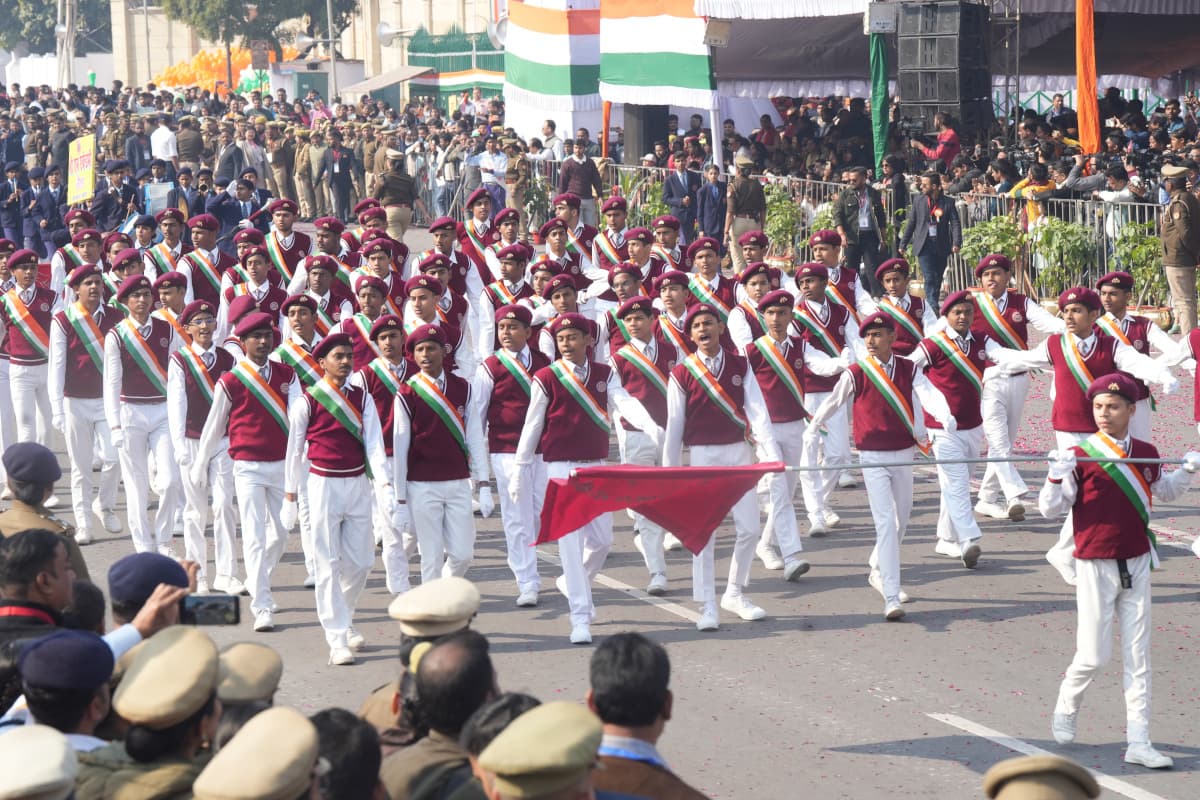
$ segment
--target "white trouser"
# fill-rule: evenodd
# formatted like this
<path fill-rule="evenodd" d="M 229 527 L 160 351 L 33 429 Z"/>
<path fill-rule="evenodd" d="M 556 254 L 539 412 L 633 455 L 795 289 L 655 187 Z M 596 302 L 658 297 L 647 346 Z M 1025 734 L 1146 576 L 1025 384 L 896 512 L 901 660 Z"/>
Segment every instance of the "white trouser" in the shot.
<path fill-rule="evenodd" d="M 0 358 L 0 449 L 1 453 L 17 440 L 16 432 L 17 428 L 10 387 L 10 362 L 7 356 Z M 0 463 L 0 478 L 6 478 L 6 471 Z"/>
<path fill-rule="evenodd" d="M 1137 401 L 1135 412 L 1129 422 L 1129 434 L 1133 437 L 1147 442 L 1151 441 L 1152 434 L 1151 427 L 1153 413 L 1150 398 Z"/>
<path fill-rule="evenodd" d="M 825 422 L 823 427 L 827 435 L 821 436 L 818 451 L 819 463 L 834 464 L 846 464 L 851 462 L 850 431 L 850 404 L 846 403 L 839 407 Z M 835 487 L 842 471 L 838 470 L 823 470 L 814 479 L 816 500 L 822 510 L 827 506 L 829 496 Z M 817 409 L 832 392 L 806 394 L 806 406 Z M 811 516 L 815 510 L 808 508 L 808 512 Z"/>
<path fill-rule="evenodd" d="M 372 509 L 372 525 L 376 539 L 381 543 L 387 590 L 393 595 L 400 594 L 410 589 L 409 563 L 404 540 L 405 536 L 411 537 L 411 531 L 399 529 L 393 524 L 393 513 L 394 503 L 390 492 L 381 492 L 375 491 Z M 392 457 L 387 457 L 388 475 L 392 474 Z"/>
<path fill-rule="evenodd" d="M 735 528 L 735 540 L 725 593 L 732 595 L 740 594 L 748 583 L 756 544 L 760 534 L 759 511 L 754 490 L 750 489 L 738 500 L 731 510 Z M 754 463 L 752 451 L 746 442 L 721 445 L 690 445 L 690 466 L 740 466 Z M 715 578 L 715 550 L 716 532 L 714 531 L 701 553 L 693 556 L 693 600 L 707 605 L 716 603 Z"/>
<path fill-rule="evenodd" d="M 440 577 L 464 576 L 473 558 L 476 534 L 472 506 L 470 483 L 468 479 L 440 481 L 408 481 L 407 486 L 407 501 L 420 554 L 422 583 L 427 583 Z"/>
<path fill-rule="evenodd" d="M 769 503 L 765 523 L 762 530 L 761 540 L 766 546 L 778 543 L 782 557 L 787 557 L 801 552 L 802 546 L 793 503 L 793 496 L 801 473 L 785 472 L 767 474 Z M 784 462 L 788 466 L 797 466 L 801 464 L 804 447 L 802 438 L 806 428 L 804 419 L 781 423 L 772 423 L 772 428 Z M 760 446 L 757 455 L 760 460 L 766 460 Z M 811 488 L 811 481 L 805 492 L 806 498 Z"/>
<path fill-rule="evenodd" d="M 1076 651 L 1061 683 L 1055 713 L 1073 714 L 1078 711 L 1084 693 L 1098 670 L 1109 661 L 1112 653 L 1114 626 L 1119 622 L 1123 668 L 1123 682 L 1127 719 L 1127 739 L 1128 743 L 1149 742 L 1149 724 L 1151 693 L 1151 604 L 1150 557 L 1149 553 L 1126 561 L 1133 588 L 1122 589 L 1116 560 L 1079 559 L 1076 563 L 1077 577 L 1076 593 L 1078 616 Z"/>
<path fill-rule="evenodd" d="M 351 477 L 326 477 L 309 472 L 306 480 L 313 525 L 313 541 L 316 571 L 315 602 L 318 617 L 330 647 L 347 647 L 347 631 L 352 626 L 354 611 L 374 561 L 374 542 L 370 524 L 371 514 L 370 506 L 362 501 L 373 490 L 366 475 Z"/>
<path fill-rule="evenodd" d="M 273 573 L 285 549 L 287 533 L 279 520 L 284 496 L 285 461 L 262 462 L 233 460 L 233 472 L 242 530 L 243 557 L 247 576 L 245 583 L 251 597 L 251 609 L 253 613 L 272 610 L 273 600 L 270 586 Z"/>
<path fill-rule="evenodd" d="M 10 367 L 9 382 L 12 403 L 16 416 L 17 441 L 37 442 L 43 444 L 48 444 L 51 411 L 48 390 L 48 366 L 44 364 L 31 366 L 12 363 Z"/>
<path fill-rule="evenodd" d="M 99 481 L 98 504 L 103 512 L 115 509 L 119 478 L 118 455 L 111 443 L 111 436 L 105 416 L 102 398 L 80 398 L 64 397 L 65 437 L 71 473 L 72 506 L 77 530 L 90 534 L 94 525 L 91 508 L 94 485 L 92 470 L 98 442 L 102 464 Z"/>
<path fill-rule="evenodd" d="M 120 407 L 122 442 L 119 452 L 122 479 L 125 487 L 128 525 L 136 552 L 152 551 L 170 545 L 175 515 L 183 500 L 182 483 L 179 477 L 168 429 L 166 402 L 147 404 L 122 403 Z M 150 487 L 148 463 L 153 456 L 159 500 L 152 528 L 147 515 Z"/>
<path fill-rule="evenodd" d="M 209 462 L 207 472 L 207 487 L 211 487 L 212 497 L 210 506 L 208 488 L 196 486 L 190 479 L 190 470 L 180 470 L 185 505 L 183 515 L 186 558 L 200 564 L 200 577 L 207 578 L 207 544 L 205 533 L 211 506 L 213 525 L 215 575 L 222 578 L 237 578 L 235 545 L 236 515 L 234 505 L 233 463 L 228 453 L 228 441 L 226 438 Z M 184 446 L 193 461 L 199 448 L 199 439 L 185 439 Z"/>
<path fill-rule="evenodd" d="M 584 526 L 565 535 L 557 541 L 560 560 L 567 591 L 571 625 L 590 625 L 594 616 L 594 606 L 591 589 L 591 583 L 602 568 L 613 543 L 612 513 L 604 513 Z M 568 461 L 546 462 L 546 479 L 567 479 L 572 471 L 578 468 L 599 465 L 601 461 L 572 462 Z"/>
<path fill-rule="evenodd" d="M 1046 555 L 1047 559 L 1052 563 L 1065 566 L 1074 559 L 1074 541 L 1073 522 L 1069 514 L 1061 526 L 1059 538 Z M 1087 439 L 1091 434 L 1055 431 L 1056 449 L 1063 451 L 1075 446 Z"/>
<path fill-rule="evenodd" d="M 981 397 L 983 426 L 990 457 L 1008 457 L 1012 454 L 1030 384 L 1029 373 L 1008 376 L 998 375 L 985 381 Z M 987 463 L 978 494 L 978 500 L 988 503 L 999 503 L 1002 497 L 1007 502 L 1014 501 L 1027 492 L 1028 488 L 1014 463 Z"/>
<path fill-rule="evenodd" d="M 502 524 L 506 540 L 507 562 L 518 584 L 518 592 L 539 591 L 540 585 L 535 544 L 539 529 L 540 513 L 546 481 L 546 465 L 540 456 L 535 456 L 534 462 L 525 469 L 520 482 L 522 486 L 533 488 L 522 493 L 520 504 L 514 504 L 509 495 L 509 484 L 512 476 L 518 468 L 515 462 L 515 453 L 492 453 L 490 457 L 491 468 L 495 478 Z"/>
<path fill-rule="evenodd" d="M 661 526 L 638 513 L 631 510 L 635 528 L 639 531 L 645 565 L 650 575 L 666 575 L 666 561 L 663 541 L 665 532 Z M 648 435 L 640 431 L 624 430 L 624 426 L 618 424 L 618 441 L 620 445 L 622 463 L 643 466 L 661 466 L 662 462 L 661 452 Z"/>
<path fill-rule="evenodd" d="M 315 579 L 315 552 L 313 540 L 313 521 L 307 481 L 302 480 L 298 486 L 297 495 L 297 523 L 299 531 L 307 579 Z"/>
<path fill-rule="evenodd" d="M 878 571 L 881 577 L 885 602 L 890 604 L 899 602 L 900 580 L 900 546 L 905 534 L 911 513 L 913 500 L 913 467 L 867 468 L 872 463 L 905 462 L 913 460 L 914 447 L 891 451 L 859 451 L 859 463 L 863 465 L 864 482 L 876 533 L 876 542 L 869 558 L 869 565 L 872 571 Z"/>
<path fill-rule="evenodd" d="M 940 494 L 940 506 L 937 527 L 937 537 L 943 541 L 963 543 L 981 538 L 982 532 L 975 518 L 971 500 L 971 481 L 973 466 L 969 464 L 938 464 L 937 469 Z M 951 435 L 940 429 L 930 429 L 933 439 L 933 454 L 936 459 L 959 459 L 978 458 L 984 438 L 982 426 L 966 429 L 960 429 Z"/>

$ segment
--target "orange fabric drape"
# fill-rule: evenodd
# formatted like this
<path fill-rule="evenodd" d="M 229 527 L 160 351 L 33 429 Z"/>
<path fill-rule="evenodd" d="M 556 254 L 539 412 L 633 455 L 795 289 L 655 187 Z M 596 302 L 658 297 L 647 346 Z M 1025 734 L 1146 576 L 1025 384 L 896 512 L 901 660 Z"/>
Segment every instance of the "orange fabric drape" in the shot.
<path fill-rule="evenodd" d="M 1076 31 L 1077 109 L 1080 140 L 1083 152 L 1088 154 L 1098 152 L 1100 148 L 1100 125 L 1097 92 L 1094 23 L 1094 0 L 1076 0 Z"/>
<path fill-rule="evenodd" d="M 609 154 L 610 122 L 611 117 L 612 103 L 606 100 L 602 105 L 602 125 L 600 134 L 601 136 L 601 154 L 603 158 L 607 158 Z"/>

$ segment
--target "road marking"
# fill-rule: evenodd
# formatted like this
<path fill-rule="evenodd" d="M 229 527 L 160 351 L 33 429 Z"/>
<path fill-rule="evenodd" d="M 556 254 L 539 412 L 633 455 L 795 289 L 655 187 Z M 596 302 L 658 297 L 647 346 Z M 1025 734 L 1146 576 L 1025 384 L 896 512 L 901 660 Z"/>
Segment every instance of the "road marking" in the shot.
<path fill-rule="evenodd" d="M 666 599 L 650 595 L 640 589 L 601 573 L 595 578 L 595 583 L 618 591 L 694 623 L 698 622 L 701 614 L 684 606 Z M 549 563 L 559 565 L 560 561 L 558 557 L 539 550 L 537 554 L 539 558 Z"/>
<path fill-rule="evenodd" d="M 953 714 L 927 713 L 926 716 L 977 737 L 982 738 L 1013 751 L 1026 755 L 1059 755 Z M 1166 798 L 1143 789 L 1127 782 L 1090 769 L 1089 770 L 1100 785 L 1106 789 L 1134 800 L 1168 800 Z"/>

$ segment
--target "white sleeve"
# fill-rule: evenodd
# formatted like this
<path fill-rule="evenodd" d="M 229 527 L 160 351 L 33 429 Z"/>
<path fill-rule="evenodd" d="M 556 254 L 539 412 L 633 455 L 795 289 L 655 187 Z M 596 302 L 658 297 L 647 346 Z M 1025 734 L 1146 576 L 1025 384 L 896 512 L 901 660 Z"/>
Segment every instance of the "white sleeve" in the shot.
<path fill-rule="evenodd" d="M 854 380 L 851 371 L 844 371 L 830 394 L 821 404 L 813 414 L 809 424 L 810 428 L 818 428 L 854 395 Z"/>
<path fill-rule="evenodd" d="M 218 383 L 214 391 L 213 403 L 200 437 L 193 465 L 207 466 L 208 462 L 217 450 L 221 440 L 226 436 L 231 408 L 231 402 L 222 384 Z"/>
<path fill-rule="evenodd" d="M 1000 347 L 993 350 L 989 349 L 988 356 L 998 364 L 1005 367 L 1010 371 L 1024 369 L 1047 369 L 1053 366 L 1048 353 L 1047 340 L 1043 340 L 1035 348 L 1023 351 Z"/>
<path fill-rule="evenodd" d="M 538 342 L 538 349 L 552 362 L 558 359 L 558 355 L 556 349 L 556 343 L 545 328 L 539 331 Z"/>
<path fill-rule="evenodd" d="M 596 321 L 597 329 L 597 334 L 593 348 L 596 362 L 610 366 L 609 347 L 610 332 L 609 329 L 609 315 L 603 312 Z"/>
<path fill-rule="evenodd" d="M 484 250 L 484 259 L 489 271 L 489 273 L 493 280 L 500 280 L 501 270 L 500 263 L 494 251 L 490 247 Z"/>
<path fill-rule="evenodd" d="M 753 342 L 754 338 L 744 308 L 735 308 L 729 313 L 727 325 L 730 337 L 736 347 L 739 354 L 744 354 L 746 346 Z"/>
<path fill-rule="evenodd" d="M 1160 352 L 1160 354 L 1165 354 L 1174 351 L 1176 344 L 1175 340 L 1161 328 L 1157 324 L 1153 323 L 1148 326 L 1149 331 L 1148 336 L 1149 344 Z"/>
<path fill-rule="evenodd" d="M 310 415 L 308 402 L 302 398 L 289 399 L 288 414 L 289 429 L 285 460 L 285 493 L 297 493 L 303 465 L 307 431 Z"/>
<path fill-rule="evenodd" d="M 482 419 L 477 412 L 477 404 L 473 396 L 474 387 L 468 389 L 468 401 L 465 408 L 466 415 L 465 430 L 470 468 L 473 480 L 485 483 L 488 479 L 488 458 L 487 443 L 483 433 Z"/>
<path fill-rule="evenodd" d="M 294 295 L 303 293 L 307 284 L 307 268 L 302 264 L 298 264 L 296 269 L 287 285 L 286 290 L 289 295 Z"/>
<path fill-rule="evenodd" d="M 493 344 L 495 336 L 495 324 L 494 313 L 487 313 L 493 308 L 486 290 L 479 296 L 478 305 L 479 312 L 478 317 L 478 350 L 480 363 L 494 352 Z"/>
<path fill-rule="evenodd" d="M 767 461 L 781 461 L 782 457 L 778 443 L 775 438 L 768 410 L 758 382 L 751 369 L 748 366 L 743 378 L 744 394 L 744 408 L 756 446 L 762 448 Z"/>
<path fill-rule="evenodd" d="M 555 317 L 557 313 L 552 304 L 548 301 L 543 303 L 539 306 L 533 307 L 531 325 L 543 325 L 547 323 Z"/>
<path fill-rule="evenodd" d="M 120 397 L 123 378 L 123 369 L 120 346 L 117 340 L 117 334 L 111 330 L 105 337 L 104 354 L 103 394 L 106 420 L 111 430 L 121 428 L 120 405 Z"/>
<path fill-rule="evenodd" d="M 929 380 L 925 373 L 919 370 L 913 376 L 914 400 L 919 400 L 921 408 L 917 408 L 914 402 L 915 422 L 921 426 L 923 419 L 922 410 L 927 411 L 944 427 L 953 416 L 945 397 Z"/>
<path fill-rule="evenodd" d="M 922 340 L 917 346 L 914 351 L 905 357 L 916 365 L 918 373 L 922 373 L 928 366 L 930 360 L 928 351 L 925 345 L 926 340 Z"/>
<path fill-rule="evenodd" d="M 64 413 L 65 374 L 67 357 L 66 348 L 66 334 L 59 321 L 55 318 L 50 327 L 50 346 L 48 376 L 47 381 L 52 417 L 61 417 Z"/>
<path fill-rule="evenodd" d="M 494 390 L 494 382 L 490 373 L 482 362 L 477 367 L 471 386 L 471 401 L 472 407 L 470 411 L 478 421 L 482 438 L 481 443 L 485 455 L 484 462 L 484 480 L 486 480 L 488 461 L 486 457 L 488 445 L 487 433 L 488 427 L 487 422 L 492 394 Z"/>
<path fill-rule="evenodd" d="M 1039 493 L 1038 500 L 1039 511 L 1044 518 L 1053 519 L 1065 516 L 1071 509 L 1075 501 L 1077 493 L 1077 485 L 1074 470 L 1060 482 L 1055 482 L 1047 479 Z"/>
<path fill-rule="evenodd" d="M 852 319 L 848 318 L 843 329 L 846 349 L 850 351 L 852 358 L 856 360 L 866 357 L 865 346 Z"/>
<path fill-rule="evenodd" d="M 193 279 L 193 275 L 189 261 L 181 257 L 179 262 L 176 266 L 176 270 L 185 276 L 185 296 L 184 300 L 185 304 L 189 304 L 195 300 L 194 292 L 192 283 Z"/>
<path fill-rule="evenodd" d="M 923 331 L 929 332 L 936 324 L 939 318 L 938 312 L 934 310 L 929 303 L 925 303 L 922 318 Z"/>
<path fill-rule="evenodd" d="M 486 288 L 473 261 L 467 259 L 468 266 L 467 273 L 465 277 L 466 291 L 466 298 L 469 303 L 472 298 L 479 298 Z M 476 309 L 480 308 L 477 303 Z"/>
<path fill-rule="evenodd" d="M 365 448 L 365 455 L 376 482 L 383 481 L 390 482 L 392 478 L 387 469 L 387 457 L 381 427 L 381 423 L 375 403 L 369 393 L 364 393 L 365 399 L 363 413 L 363 429 Z"/>
<path fill-rule="evenodd" d="M 408 456 L 411 441 L 411 420 L 409 416 L 409 411 L 399 392 L 394 398 L 393 421 L 393 466 L 392 483 L 396 502 L 406 502 L 407 492 Z"/>
<path fill-rule="evenodd" d="M 845 367 L 839 360 L 832 358 L 819 349 L 809 346 L 806 341 L 803 345 L 803 359 L 805 364 L 814 374 L 826 377 L 831 377 L 843 371 Z"/>
<path fill-rule="evenodd" d="M 520 466 L 532 464 L 537 446 L 541 439 L 545 423 L 545 416 L 548 406 L 548 398 L 541 384 L 536 380 L 531 383 L 531 393 L 529 405 L 516 452 L 515 463 Z"/>
<path fill-rule="evenodd" d="M 866 316 L 873 312 L 877 307 L 869 292 L 864 289 L 863 282 L 860 280 L 856 282 L 855 295 L 855 305 L 858 312 L 861 316 Z"/>
<path fill-rule="evenodd" d="M 175 359 L 170 359 L 168 363 L 167 376 L 167 398 L 168 430 L 172 445 L 177 453 L 184 452 L 186 435 L 187 399 L 185 375 L 182 368 Z"/>
<path fill-rule="evenodd" d="M 1188 335 L 1177 341 L 1172 340 L 1171 347 L 1164 349 L 1158 360 L 1162 364 L 1167 367 L 1182 366 L 1187 366 L 1187 362 L 1191 361 L 1194 370 L 1195 356 L 1192 352 Z"/>
<path fill-rule="evenodd" d="M 668 405 L 667 421 L 664 437 L 663 466 L 668 467 L 682 466 L 683 431 L 686 419 L 686 395 L 676 378 L 672 375 L 669 380 L 667 397 Z"/>
<path fill-rule="evenodd" d="M 1114 362 L 1119 370 L 1126 372 L 1147 383 L 1163 383 L 1171 378 L 1170 370 L 1160 362 L 1146 355 L 1139 353 L 1132 347 L 1118 340 L 1114 355 Z"/>
<path fill-rule="evenodd" d="M 1025 308 L 1026 319 L 1037 330 L 1043 333 L 1050 334 L 1063 333 L 1066 329 L 1064 320 L 1050 313 L 1038 303 L 1026 297 Z"/>
<path fill-rule="evenodd" d="M 67 274 L 63 258 L 57 250 L 50 259 L 51 270 L 50 289 L 62 298 Z"/>
<path fill-rule="evenodd" d="M 659 426 L 639 400 L 630 395 L 620 382 L 617 372 L 614 368 L 610 373 L 607 384 L 608 406 L 610 411 L 615 409 L 619 414 L 633 426 L 655 438 L 655 433 L 660 431 Z"/>
<path fill-rule="evenodd" d="M 154 259 L 150 255 L 148 250 L 142 253 L 142 258 L 144 269 L 144 274 L 152 283 L 158 278 L 157 266 Z"/>

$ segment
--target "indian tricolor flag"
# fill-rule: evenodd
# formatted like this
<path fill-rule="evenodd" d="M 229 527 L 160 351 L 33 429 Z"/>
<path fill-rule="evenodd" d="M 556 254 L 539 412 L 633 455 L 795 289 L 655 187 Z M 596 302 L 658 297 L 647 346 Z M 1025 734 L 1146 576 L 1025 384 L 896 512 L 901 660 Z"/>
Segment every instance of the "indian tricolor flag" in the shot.
<path fill-rule="evenodd" d="M 600 67 L 600 0 L 511 0 L 508 4 L 508 23 L 505 44 L 505 99 L 507 103 L 531 106 L 546 111 L 583 111 L 600 109 L 601 102 L 598 90 Z"/>
<path fill-rule="evenodd" d="M 715 86 L 708 47 L 704 44 L 705 21 L 693 12 L 693 0 L 603 0 L 600 4 L 600 93 L 605 101 L 643 105 L 669 105 L 713 108 L 715 101 Z"/>

